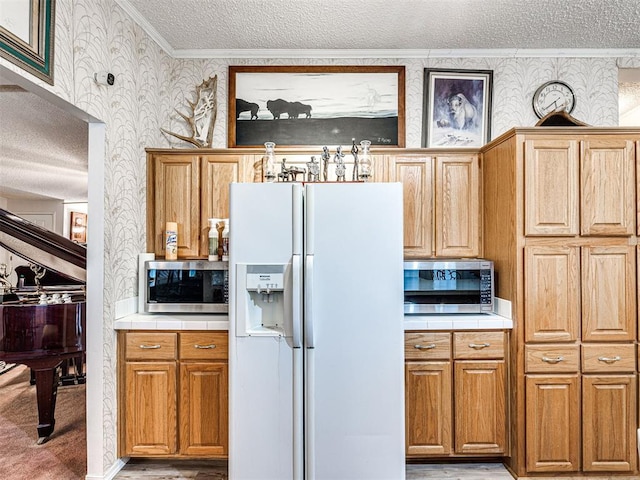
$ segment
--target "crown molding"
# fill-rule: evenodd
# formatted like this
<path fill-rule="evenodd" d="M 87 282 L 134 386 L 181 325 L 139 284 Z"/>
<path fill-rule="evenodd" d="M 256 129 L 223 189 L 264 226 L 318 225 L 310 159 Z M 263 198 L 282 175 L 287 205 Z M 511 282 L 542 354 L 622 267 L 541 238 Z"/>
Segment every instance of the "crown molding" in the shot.
<path fill-rule="evenodd" d="M 126 0 L 115 0 L 115 3 L 119 5 L 132 19 L 137 24 L 170 56 L 174 58 L 181 58 L 176 56 L 175 51 L 159 32 L 143 17 L 138 10 L 134 7 Z"/>
<path fill-rule="evenodd" d="M 302 59 L 315 58 L 380 58 L 391 59 L 420 58 L 447 58 L 494 57 L 498 58 L 541 57 L 640 57 L 640 49 L 387 49 L 365 50 L 348 49 L 343 50 L 297 49 L 193 49 L 191 50 L 174 50 L 173 54 L 174 58 L 206 59 L 211 58 L 298 58 Z"/>

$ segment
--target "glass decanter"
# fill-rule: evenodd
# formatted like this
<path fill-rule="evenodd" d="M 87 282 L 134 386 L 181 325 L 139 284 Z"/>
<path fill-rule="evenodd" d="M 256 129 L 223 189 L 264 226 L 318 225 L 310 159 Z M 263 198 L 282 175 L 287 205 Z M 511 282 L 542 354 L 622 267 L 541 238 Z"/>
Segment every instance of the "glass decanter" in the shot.
<path fill-rule="evenodd" d="M 265 155 L 263 156 L 264 176 L 266 182 L 273 182 L 276 180 L 277 176 L 275 168 L 275 155 L 274 151 L 275 147 L 275 142 L 264 142 L 265 150 Z"/>
<path fill-rule="evenodd" d="M 363 140 L 360 142 L 361 150 L 359 155 L 358 176 L 358 180 L 366 182 L 372 178 L 373 174 L 373 160 L 371 156 L 370 151 L 371 141 L 367 140 Z"/>

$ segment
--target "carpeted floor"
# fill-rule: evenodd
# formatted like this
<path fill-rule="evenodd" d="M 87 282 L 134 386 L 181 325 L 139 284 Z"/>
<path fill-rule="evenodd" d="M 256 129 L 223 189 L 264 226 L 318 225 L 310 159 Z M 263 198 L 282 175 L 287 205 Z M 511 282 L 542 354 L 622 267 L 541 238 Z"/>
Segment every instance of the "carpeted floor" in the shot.
<path fill-rule="evenodd" d="M 56 423 L 54 432 L 46 443 L 37 446 L 38 433 L 36 428 L 38 422 L 35 386 L 29 385 L 30 370 L 21 364 L 0 375 L 0 480 L 67 480 L 84 479 L 86 471 L 85 385 L 62 386 L 58 388 L 55 415 Z"/>

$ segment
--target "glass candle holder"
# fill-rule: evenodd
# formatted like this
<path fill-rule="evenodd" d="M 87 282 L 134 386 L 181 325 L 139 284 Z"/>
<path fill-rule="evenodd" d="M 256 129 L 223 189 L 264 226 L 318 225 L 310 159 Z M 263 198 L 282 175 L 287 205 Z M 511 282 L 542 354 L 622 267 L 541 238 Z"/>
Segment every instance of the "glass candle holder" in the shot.
<path fill-rule="evenodd" d="M 265 182 L 274 182 L 277 177 L 275 169 L 275 151 L 274 153 L 275 146 L 275 142 L 264 142 L 265 150 L 265 154 L 263 158 L 264 172 Z"/>
<path fill-rule="evenodd" d="M 358 180 L 366 182 L 372 178 L 373 174 L 373 160 L 371 156 L 370 151 L 371 142 L 368 140 L 363 140 L 360 142 L 361 150 L 359 156 L 358 176 Z"/>

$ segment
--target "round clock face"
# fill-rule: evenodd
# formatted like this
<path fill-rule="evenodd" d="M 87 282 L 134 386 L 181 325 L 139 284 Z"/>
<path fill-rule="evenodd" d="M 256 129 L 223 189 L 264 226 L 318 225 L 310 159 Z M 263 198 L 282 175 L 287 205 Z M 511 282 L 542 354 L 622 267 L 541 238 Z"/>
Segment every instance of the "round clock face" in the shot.
<path fill-rule="evenodd" d="M 533 95 L 533 109 L 539 119 L 553 111 L 563 110 L 570 114 L 574 110 L 575 104 L 575 96 L 571 87 L 566 83 L 559 81 L 549 81 L 540 86 Z"/>

